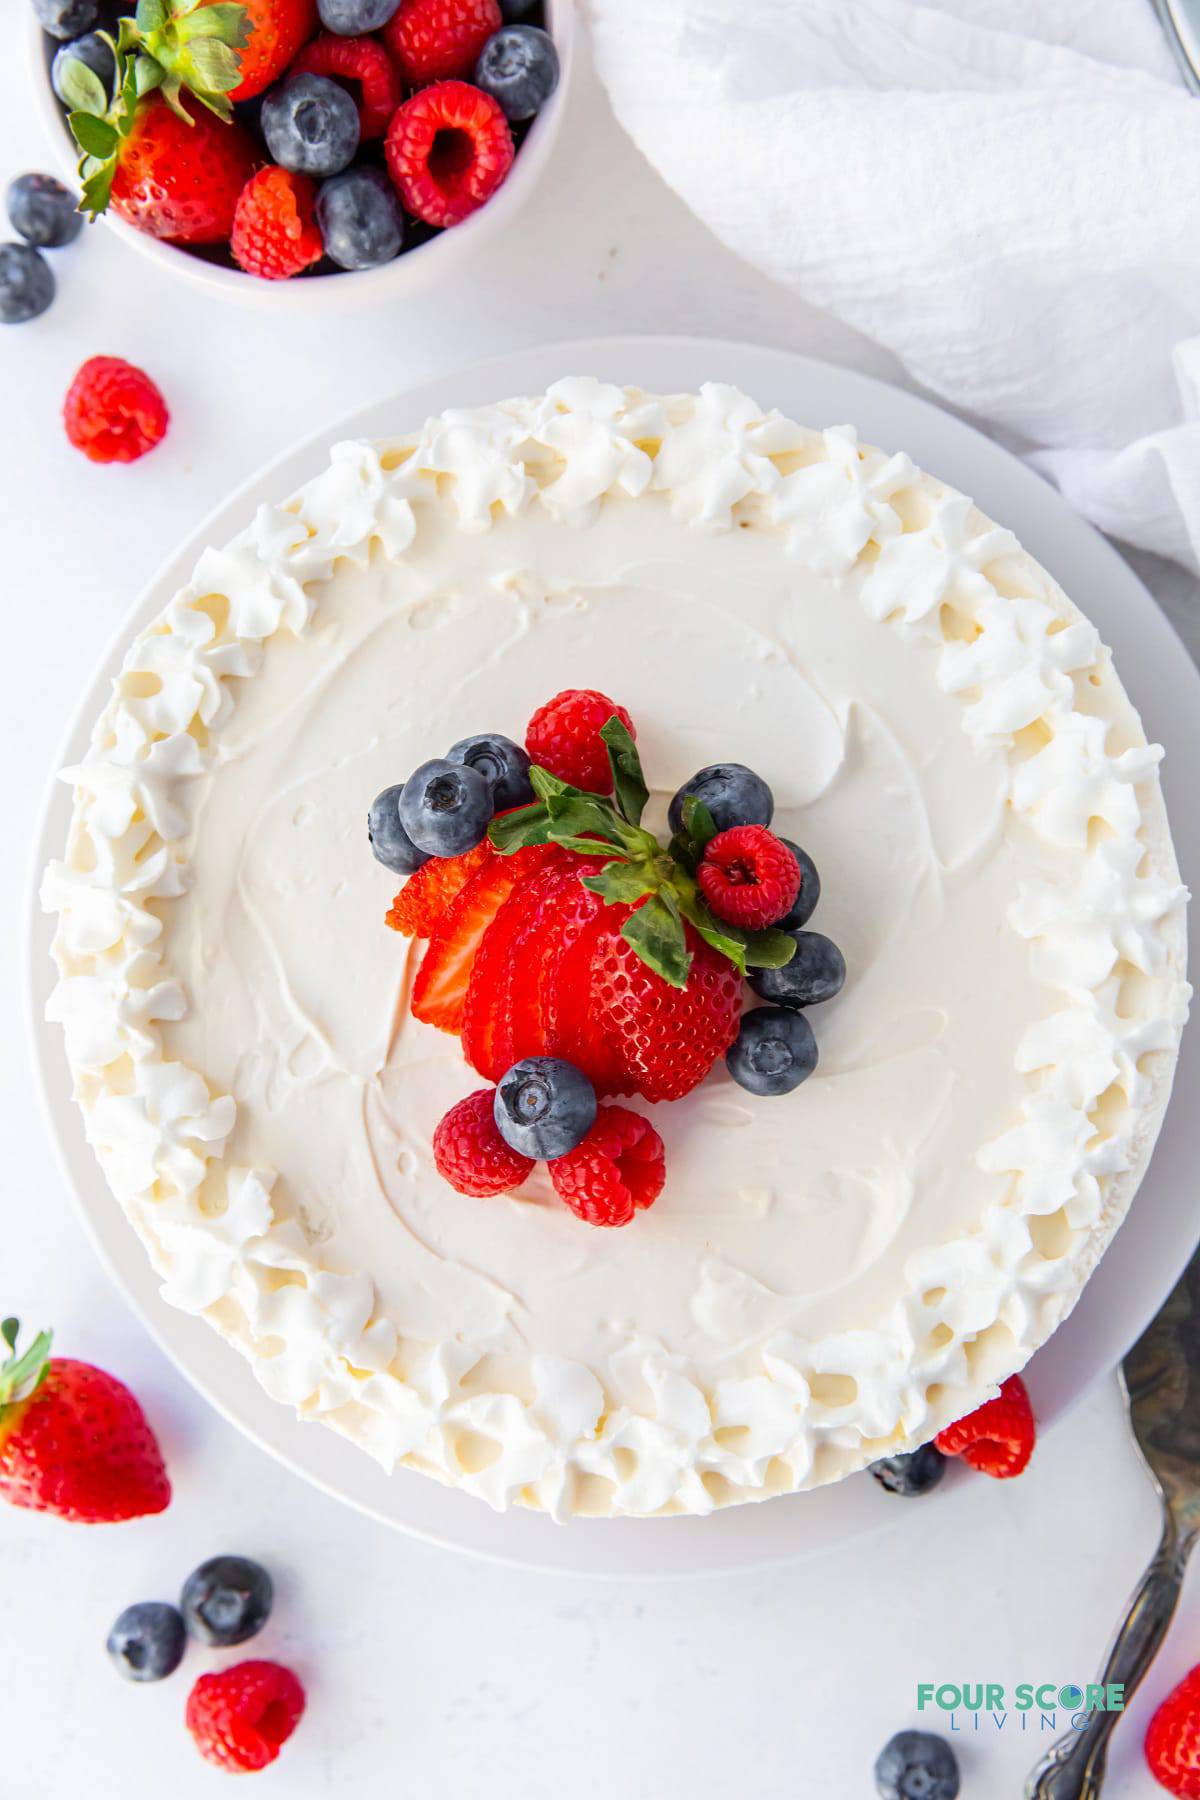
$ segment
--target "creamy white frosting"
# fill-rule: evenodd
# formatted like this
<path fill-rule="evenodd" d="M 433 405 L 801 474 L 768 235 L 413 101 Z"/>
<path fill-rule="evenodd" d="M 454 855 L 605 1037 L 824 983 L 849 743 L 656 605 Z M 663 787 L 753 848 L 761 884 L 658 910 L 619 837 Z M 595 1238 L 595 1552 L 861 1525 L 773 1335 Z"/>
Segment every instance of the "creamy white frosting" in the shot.
<path fill-rule="evenodd" d="M 1065 1315 L 1133 1196 L 1164 1108 L 1187 1002 L 1180 888 L 1151 750 L 1095 632 L 1043 571 L 963 497 L 840 429 L 811 432 L 719 385 L 667 400 L 578 378 L 538 398 L 440 416 L 412 439 L 337 446 L 328 470 L 199 564 L 193 579 L 132 647 L 80 767 L 68 851 L 45 875 L 60 979 L 54 998 L 90 1140 L 176 1305 L 204 1315 L 248 1355 L 268 1392 L 357 1440 L 382 1462 L 422 1468 L 488 1499 L 590 1514 L 688 1512 L 822 1483 L 929 1436 L 1019 1367 Z M 779 828 L 807 846 L 823 871 L 819 927 L 843 944 L 851 976 L 839 1000 L 815 1012 L 819 1073 L 787 1100 L 754 1101 L 719 1071 L 684 1102 L 650 1109 L 667 1145 L 668 1190 L 624 1232 L 598 1232 L 573 1219 L 538 1173 L 518 1196 L 471 1201 L 439 1181 L 428 1152 L 436 1118 L 476 1082 L 455 1041 L 410 1019 L 406 991 L 418 954 L 382 927 L 392 881 L 370 858 L 361 821 L 373 793 L 469 730 L 519 731 L 536 704 L 563 685 L 599 685 L 632 709 L 658 808 L 696 766 L 730 756 L 759 768 L 777 792 Z"/>

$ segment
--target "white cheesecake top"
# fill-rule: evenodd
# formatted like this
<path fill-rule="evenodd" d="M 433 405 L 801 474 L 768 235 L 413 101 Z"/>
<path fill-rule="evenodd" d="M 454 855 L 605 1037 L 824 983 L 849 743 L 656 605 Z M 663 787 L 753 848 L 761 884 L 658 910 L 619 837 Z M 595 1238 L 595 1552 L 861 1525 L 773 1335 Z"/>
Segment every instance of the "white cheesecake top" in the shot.
<path fill-rule="evenodd" d="M 517 1500 L 565 1514 L 690 1512 L 824 1482 L 928 1437 L 1019 1367 L 1064 1317 L 1131 1200 L 1162 1116 L 1185 1012 L 1183 900 L 1157 781 L 1157 762 L 1094 630 L 1036 564 L 957 493 L 840 430 L 806 430 L 720 386 L 671 400 L 572 379 L 542 397 L 433 419 L 418 436 L 338 446 L 327 471 L 199 564 L 193 580 L 133 645 L 75 783 L 71 843 L 45 879 L 62 979 L 54 996 L 91 1142 L 176 1304 L 205 1316 L 245 1351 L 270 1393 L 356 1439 L 384 1463 L 424 1468 L 501 1506 Z M 702 764 L 735 759 L 762 773 L 776 794 L 775 827 L 811 853 L 823 880 L 814 927 L 843 947 L 850 974 L 840 997 L 810 1013 L 821 1053 L 817 1074 L 787 1098 L 756 1099 L 718 1069 L 684 1101 L 647 1107 L 666 1144 L 667 1186 L 657 1205 L 620 1231 L 595 1230 L 568 1212 L 540 1170 L 518 1194 L 480 1201 L 454 1192 L 434 1170 L 430 1139 L 446 1108 L 479 1085 L 456 1040 L 412 1020 L 406 999 L 420 952 L 382 924 L 396 881 L 370 857 L 363 817 L 373 795 L 465 735 L 493 729 L 519 739 L 534 708 L 563 686 L 599 687 L 633 714 L 659 826 L 670 794 Z"/>

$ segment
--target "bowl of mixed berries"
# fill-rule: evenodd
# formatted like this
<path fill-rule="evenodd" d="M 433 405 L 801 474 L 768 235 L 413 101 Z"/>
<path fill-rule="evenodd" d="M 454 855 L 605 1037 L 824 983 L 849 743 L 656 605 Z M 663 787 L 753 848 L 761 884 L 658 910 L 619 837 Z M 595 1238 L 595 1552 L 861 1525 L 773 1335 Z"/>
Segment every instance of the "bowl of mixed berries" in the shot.
<path fill-rule="evenodd" d="M 333 277 L 355 273 L 359 298 L 415 286 L 514 215 L 545 167 L 563 108 L 572 26 L 571 0 L 136 0 L 28 0 L 31 46 L 47 121 L 63 149 L 77 159 L 82 212 L 110 219 L 118 231 L 157 262 L 238 299 L 285 291 L 315 304 Z"/>

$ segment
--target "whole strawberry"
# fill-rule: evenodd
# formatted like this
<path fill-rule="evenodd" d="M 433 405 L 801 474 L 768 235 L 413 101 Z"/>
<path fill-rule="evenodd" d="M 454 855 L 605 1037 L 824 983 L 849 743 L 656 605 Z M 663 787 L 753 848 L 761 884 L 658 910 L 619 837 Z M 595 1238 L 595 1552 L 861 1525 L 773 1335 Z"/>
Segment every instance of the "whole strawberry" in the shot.
<path fill-rule="evenodd" d="M 1179 1800 L 1200 1800 L 1200 1665 L 1190 1671 L 1159 1706 L 1150 1723 L 1145 1740 L 1145 1756 L 1151 1774 L 1164 1789 Z"/>
<path fill-rule="evenodd" d="M 132 19 L 121 19 L 115 50 L 116 79 L 111 100 L 100 82 L 85 69 L 72 90 L 69 123 L 81 151 L 82 209 L 95 218 L 110 205 L 126 222 L 151 236 L 178 243 L 207 244 L 228 241 L 238 196 L 261 159 L 253 139 L 233 118 L 228 95 L 239 87 L 239 51 L 248 31 L 245 7 L 232 5 L 189 9 L 185 20 L 158 0 L 137 15 L 167 21 L 144 30 Z M 181 49 L 164 38 L 168 30 L 182 33 L 186 23 L 190 32 Z M 203 34 L 194 22 L 205 15 L 215 23 Z"/>
<path fill-rule="evenodd" d="M 11 1355 L 0 1368 L 0 1496 L 14 1505 L 80 1523 L 114 1523 L 164 1511 L 172 1491 L 157 1442 L 136 1399 L 120 1381 L 89 1364 L 50 1357 L 50 1333 L 41 1333 L 21 1356 L 16 1354 L 18 1322 L 9 1318 L 0 1330 Z"/>

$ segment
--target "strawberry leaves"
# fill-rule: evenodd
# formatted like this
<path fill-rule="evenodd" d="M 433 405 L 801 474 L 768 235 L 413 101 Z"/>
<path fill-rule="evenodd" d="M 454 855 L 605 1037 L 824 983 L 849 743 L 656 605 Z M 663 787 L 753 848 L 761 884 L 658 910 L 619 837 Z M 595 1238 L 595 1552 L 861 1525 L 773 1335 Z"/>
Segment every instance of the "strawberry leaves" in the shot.
<path fill-rule="evenodd" d="M 37 1335 L 22 1354 L 18 1356 L 16 1347 L 19 1334 L 19 1320 L 9 1317 L 0 1324 L 0 1335 L 10 1354 L 0 1366 L 0 1415 L 6 1406 L 27 1400 L 37 1390 L 48 1371 L 52 1334 L 44 1331 Z"/>
<path fill-rule="evenodd" d="M 667 851 L 640 823 L 649 795 L 634 737 L 615 714 L 601 730 L 614 780 L 612 797 L 579 790 L 535 763 L 529 771 L 536 801 L 494 819 L 488 834 L 493 848 L 502 856 L 532 845 L 552 843 L 583 856 L 606 859 L 598 873 L 579 876 L 582 884 L 608 903 L 634 906 L 620 933 L 643 961 L 673 987 L 685 988 L 692 961 L 685 929 L 685 921 L 711 947 L 729 959 L 744 978 L 750 967 L 781 968 L 795 953 L 795 940 L 780 930 L 747 931 L 714 918 L 694 878 L 706 845 L 718 829 L 707 807 L 693 796 L 684 803 L 682 831 L 674 836 Z"/>

